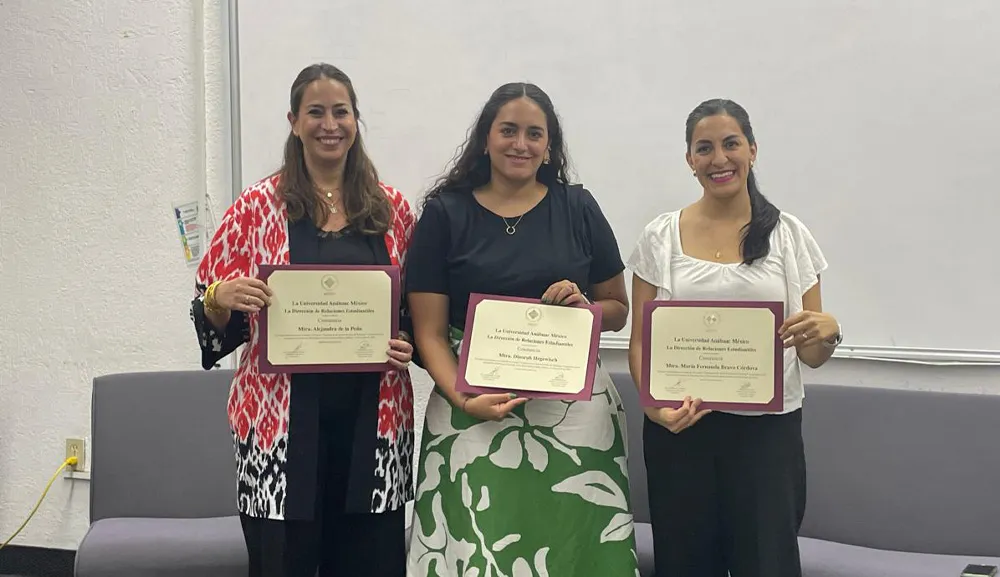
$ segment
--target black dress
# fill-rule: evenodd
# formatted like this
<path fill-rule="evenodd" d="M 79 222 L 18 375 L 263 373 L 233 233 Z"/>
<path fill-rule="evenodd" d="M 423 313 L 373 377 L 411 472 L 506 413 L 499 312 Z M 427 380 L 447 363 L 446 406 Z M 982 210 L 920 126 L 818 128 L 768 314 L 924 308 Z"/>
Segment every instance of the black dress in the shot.
<path fill-rule="evenodd" d="M 373 432 L 377 427 L 380 373 L 300 373 L 291 375 L 289 434 L 291 451 L 287 460 L 287 521 L 276 521 L 242 516 L 253 577 L 312 577 L 319 565 L 320 577 L 365 575 L 402 577 L 405 572 L 405 508 L 378 514 L 368 512 L 373 474 L 376 470 Z M 289 224 L 289 259 L 292 264 L 384 265 L 390 262 L 383 235 L 365 235 L 351 232 L 329 233 L 321 231 L 307 218 Z"/>

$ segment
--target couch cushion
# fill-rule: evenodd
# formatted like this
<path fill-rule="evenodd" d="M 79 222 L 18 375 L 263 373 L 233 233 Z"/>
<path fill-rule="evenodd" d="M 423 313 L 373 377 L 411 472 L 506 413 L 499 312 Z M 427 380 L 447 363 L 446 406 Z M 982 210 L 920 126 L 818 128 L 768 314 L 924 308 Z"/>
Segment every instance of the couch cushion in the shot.
<path fill-rule="evenodd" d="M 880 549 L 955 554 L 1000 556 L 1000 502 L 995 493 L 1000 484 L 1000 466 L 996 444 L 1000 434 L 1000 396 L 830 385 L 808 385 L 803 410 L 803 434 L 808 474 L 808 500 L 801 536 Z"/>
<path fill-rule="evenodd" d="M 1000 566 L 1000 558 L 973 557 L 911 553 L 879 550 L 802 537 L 799 541 L 803 572 L 803 577 L 958 577 L 967 564 L 974 563 Z"/>
<path fill-rule="evenodd" d="M 92 525 L 81 543 L 76 556 L 76 577 L 246 577 L 249 568 L 246 548 L 238 515 L 232 517 L 188 519 L 111 518 L 98 521 Z"/>
<path fill-rule="evenodd" d="M 92 407 L 91 496 L 90 521 L 126 517 L 201 518 L 237 515 L 237 464 L 226 412 L 233 371 L 228 370 L 196 371 L 163 371 L 104 375 L 94 379 Z"/>

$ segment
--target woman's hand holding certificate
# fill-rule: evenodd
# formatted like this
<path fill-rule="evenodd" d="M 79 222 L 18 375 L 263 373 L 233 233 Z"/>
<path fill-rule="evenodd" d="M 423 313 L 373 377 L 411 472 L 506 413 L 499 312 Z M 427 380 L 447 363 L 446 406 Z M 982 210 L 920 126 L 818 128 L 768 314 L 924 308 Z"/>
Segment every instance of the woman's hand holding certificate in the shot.
<path fill-rule="evenodd" d="M 711 413 L 712 409 L 700 409 L 701 399 L 692 399 L 686 396 L 680 407 L 675 409 L 667 407 L 644 407 L 645 414 L 652 420 L 674 433 L 678 433 L 692 426 L 706 415 Z"/>
<path fill-rule="evenodd" d="M 262 372 L 372 372 L 404 367 L 412 354 L 412 345 L 398 338 L 400 277 L 398 267 L 389 266 L 283 265 L 279 266 L 261 266 L 261 278 L 272 292 L 270 305 L 263 310 L 261 321 L 260 367 Z"/>
<path fill-rule="evenodd" d="M 401 370 L 407 368 L 412 359 L 413 347 L 410 342 L 402 338 L 397 338 L 389 340 L 388 362 L 392 367 Z"/>
<path fill-rule="evenodd" d="M 570 280 L 562 280 L 551 285 L 542 296 L 540 301 L 544 304 L 552 304 L 568 306 L 581 303 L 585 303 L 589 304 L 587 299 L 580 291 L 578 286 Z"/>
<path fill-rule="evenodd" d="M 779 329 L 779 335 L 783 342 L 785 348 L 798 347 L 805 348 L 829 340 L 839 334 L 840 326 L 835 317 L 827 313 L 806 310 L 795 314 L 786 319 Z"/>
<path fill-rule="evenodd" d="M 239 277 L 228 281 L 220 282 L 213 292 L 214 298 L 214 303 L 218 308 L 229 311 L 238 311 L 252 313 L 258 312 L 263 308 L 269 305 L 272 292 L 265 282 L 259 279 L 247 277 Z"/>
<path fill-rule="evenodd" d="M 499 393 L 495 394 L 484 394 L 467 396 L 461 406 L 464 412 L 481 420 L 502 421 L 508 413 L 518 406 L 527 402 L 528 398 L 518 398 L 514 393 Z"/>

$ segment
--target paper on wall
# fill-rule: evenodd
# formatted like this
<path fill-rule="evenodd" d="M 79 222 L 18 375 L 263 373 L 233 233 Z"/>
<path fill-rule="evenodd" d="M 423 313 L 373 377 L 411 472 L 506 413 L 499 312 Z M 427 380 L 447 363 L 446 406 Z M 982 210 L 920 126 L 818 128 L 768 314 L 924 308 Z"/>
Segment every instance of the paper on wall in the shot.
<path fill-rule="evenodd" d="M 186 263 L 190 266 L 195 266 L 200 262 L 203 248 L 203 234 L 204 228 L 198 200 L 180 204 L 174 204 L 173 209 L 183 250 Z"/>

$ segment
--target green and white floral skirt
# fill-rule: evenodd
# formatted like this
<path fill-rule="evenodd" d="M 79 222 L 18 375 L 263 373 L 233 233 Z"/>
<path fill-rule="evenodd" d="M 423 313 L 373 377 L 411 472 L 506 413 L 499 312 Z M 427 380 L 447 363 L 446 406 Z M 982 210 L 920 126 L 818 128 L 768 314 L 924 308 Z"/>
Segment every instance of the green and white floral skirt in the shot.
<path fill-rule="evenodd" d="M 423 430 L 407 575 L 413 577 L 638 577 L 627 471 L 624 411 L 617 391 L 604 366 L 599 366 L 591 401 L 531 400 L 515 409 L 502 422 L 480 421 L 455 407 L 435 390 L 429 399 Z M 452 347 L 457 352 L 462 333 L 452 330 Z"/>

